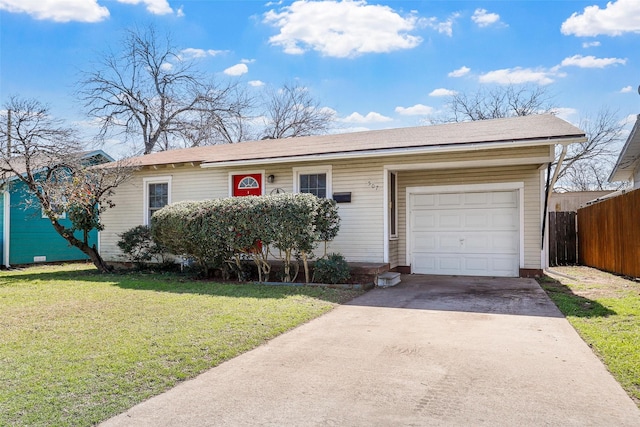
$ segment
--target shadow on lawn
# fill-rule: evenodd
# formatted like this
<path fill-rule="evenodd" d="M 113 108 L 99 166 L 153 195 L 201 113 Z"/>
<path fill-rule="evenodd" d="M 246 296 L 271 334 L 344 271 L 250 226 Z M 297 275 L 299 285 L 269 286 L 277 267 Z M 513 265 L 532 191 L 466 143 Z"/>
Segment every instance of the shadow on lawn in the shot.
<path fill-rule="evenodd" d="M 301 286 L 272 286 L 249 282 L 225 281 L 217 281 L 213 279 L 197 279 L 193 273 L 174 273 L 146 271 L 118 271 L 111 273 L 101 273 L 96 270 L 65 270 L 63 271 L 26 273 L 22 271 L 4 271 L 0 276 L 0 287 L 9 283 L 32 282 L 36 281 L 53 282 L 69 282 L 78 281 L 104 283 L 124 289 L 182 294 L 191 294 L 248 298 L 284 298 L 294 295 L 308 296 L 329 302 L 342 304 L 364 293 L 364 291 L 359 290 Z"/>
<path fill-rule="evenodd" d="M 575 294 L 571 288 L 557 280 L 548 276 L 545 276 L 537 281 L 543 289 L 565 316 L 571 316 L 583 318 L 607 317 L 618 313 L 604 306 L 598 302 L 579 295 Z"/>

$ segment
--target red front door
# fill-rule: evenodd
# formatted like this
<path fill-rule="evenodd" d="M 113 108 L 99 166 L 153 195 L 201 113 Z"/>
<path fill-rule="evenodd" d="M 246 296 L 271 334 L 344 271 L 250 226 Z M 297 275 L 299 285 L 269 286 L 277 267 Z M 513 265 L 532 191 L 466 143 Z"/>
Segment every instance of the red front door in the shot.
<path fill-rule="evenodd" d="M 233 197 L 242 196 L 246 196 L 253 195 L 257 196 L 262 195 L 262 174 L 244 174 L 240 175 L 233 175 L 232 179 L 233 187 Z"/>

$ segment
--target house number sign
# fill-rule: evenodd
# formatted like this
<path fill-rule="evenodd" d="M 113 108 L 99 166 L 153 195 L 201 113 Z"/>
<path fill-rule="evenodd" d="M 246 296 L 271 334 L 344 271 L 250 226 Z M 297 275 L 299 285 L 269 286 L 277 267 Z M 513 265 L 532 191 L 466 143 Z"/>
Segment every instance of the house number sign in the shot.
<path fill-rule="evenodd" d="M 379 185 L 376 184 L 370 181 L 368 181 L 368 186 L 375 190 L 378 190 L 379 189 Z"/>

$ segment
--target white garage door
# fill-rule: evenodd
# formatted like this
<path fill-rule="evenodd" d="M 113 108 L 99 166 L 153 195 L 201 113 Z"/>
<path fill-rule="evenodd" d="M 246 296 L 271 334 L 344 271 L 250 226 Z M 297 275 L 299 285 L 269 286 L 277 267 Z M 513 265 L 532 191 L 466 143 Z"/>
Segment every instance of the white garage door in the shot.
<path fill-rule="evenodd" d="M 518 191 L 494 191 L 488 192 L 429 194 L 410 194 L 410 207 L 409 250 L 412 272 L 422 274 L 491 276 L 517 277 L 519 273 L 519 222 Z"/>

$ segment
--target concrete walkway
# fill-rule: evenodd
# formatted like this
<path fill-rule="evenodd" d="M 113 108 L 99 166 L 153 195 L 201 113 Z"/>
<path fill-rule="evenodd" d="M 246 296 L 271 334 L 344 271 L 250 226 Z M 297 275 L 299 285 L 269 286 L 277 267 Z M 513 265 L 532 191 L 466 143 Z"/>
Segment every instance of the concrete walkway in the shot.
<path fill-rule="evenodd" d="M 402 284 L 394 288 L 377 289 L 252 351 L 240 356 L 135 407 L 103 424 L 107 426 L 459 426 L 465 425 L 518 426 L 640 426 L 640 411 L 534 281 L 529 279 L 460 278 L 428 276 L 404 276 Z"/>

